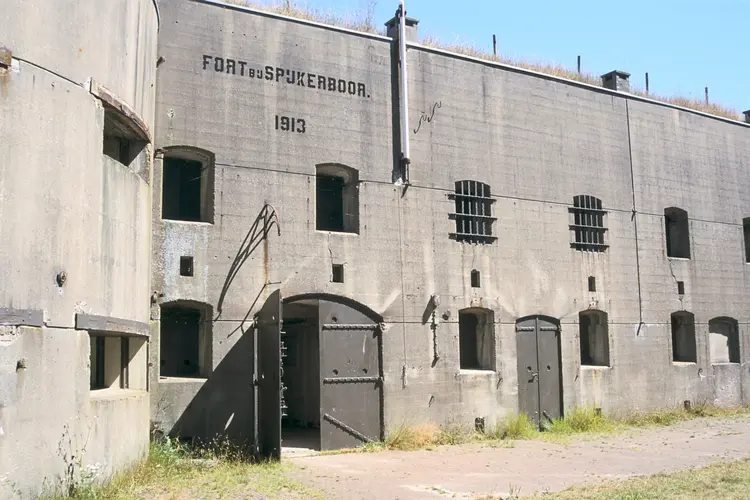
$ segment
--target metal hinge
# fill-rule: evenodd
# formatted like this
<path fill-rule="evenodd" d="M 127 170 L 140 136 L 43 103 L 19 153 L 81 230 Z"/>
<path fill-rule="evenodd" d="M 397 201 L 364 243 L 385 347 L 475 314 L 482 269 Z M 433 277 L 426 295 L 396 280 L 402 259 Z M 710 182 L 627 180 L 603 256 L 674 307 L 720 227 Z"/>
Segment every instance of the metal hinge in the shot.
<path fill-rule="evenodd" d="M 323 324 L 322 327 L 323 330 L 361 330 L 368 331 L 377 330 L 380 328 L 378 324 L 341 324 L 334 323 L 330 324 Z"/>
<path fill-rule="evenodd" d="M 374 440 L 370 438 L 363 434 L 326 413 L 323 417 L 330 422 L 345 431 L 365 442 L 373 442 Z"/>
<path fill-rule="evenodd" d="M 324 378 L 323 381 L 324 384 L 331 384 L 354 383 L 370 383 L 374 382 L 377 383 L 382 382 L 382 377 L 376 376 L 372 376 L 370 377 L 336 377 Z"/>

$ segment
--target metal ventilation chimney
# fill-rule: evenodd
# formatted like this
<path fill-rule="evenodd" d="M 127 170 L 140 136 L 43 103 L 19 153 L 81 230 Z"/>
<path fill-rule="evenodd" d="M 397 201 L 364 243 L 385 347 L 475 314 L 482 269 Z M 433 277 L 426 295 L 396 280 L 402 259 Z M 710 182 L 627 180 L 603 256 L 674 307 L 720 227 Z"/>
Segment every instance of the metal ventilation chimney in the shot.
<path fill-rule="evenodd" d="M 410 184 L 409 170 L 411 161 L 409 143 L 408 87 L 407 68 L 407 41 L 418 41 L 417 25 L 418 21 L 412 18 L 407 18 L 404 0 L 400 0 L 400 4 L 395 17 L 386 23 L 388 36 L 392 38 L 398 42 L 399 71 L 402 142 L 402 152 L 401 163 L 402 175 L 400 180 L 406 185 Z"/>
<path fill-rule="evenodd" d="M 406 16 L 404 20 L 405 24 L 406 37 L 406 41 L 415 43 L 419 42 L 418 31 L 418 26 L 419 20 Z M 394 39 L 399 39 L 400 17 L 394 17 L 385 23 L 387 30 L 387 37 Z M 400 14 L 398 10 L 396 14 Z"/>
<path fill-rule="evenodd" d="M 630 74 L 626 72 L 615 70 L 601 76 L 603 87 L 612 90 L 624 92 L 631 92 L 629 80 Z"/>

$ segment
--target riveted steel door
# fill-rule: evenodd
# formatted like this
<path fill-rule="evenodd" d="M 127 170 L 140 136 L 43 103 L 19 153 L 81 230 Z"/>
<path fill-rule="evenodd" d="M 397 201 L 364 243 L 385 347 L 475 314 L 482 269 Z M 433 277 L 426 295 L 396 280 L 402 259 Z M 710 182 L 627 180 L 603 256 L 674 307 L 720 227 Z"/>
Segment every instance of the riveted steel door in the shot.
<path fill-rule="evenodd" d="M 562 395 L 560 353 L 560 331 L 559 324 L 551 318 L 536 316 L 518 320 L 516 325 L 519 409 L 528 415 L 537 428 L 543 427 L 553 420 L 562 417 Z"/>
<path fill-rule="evenodd" d="M 381 333 L 379 324 L 363 313 L 347 305 L 321 300 L 319 310 L 320 357 L 321 383 L 321 450 L 329 450 L 356 447 L 368 442 L 382 439 L 382 388 L 381 365 Z"/>
<path fill-rule="evenodd" d="M 256 437 L 258 445 L 258 451 L 261 457 L 279 460 L 281 449 L 281 422 L 283 401 L 281 375 L 281 320 L 282 316 L 280 291 L 276 290 L 272 293 L 256 316 L 255 365 L 257 369 L 255 382 L 257 406 L 256 431 Z"/>

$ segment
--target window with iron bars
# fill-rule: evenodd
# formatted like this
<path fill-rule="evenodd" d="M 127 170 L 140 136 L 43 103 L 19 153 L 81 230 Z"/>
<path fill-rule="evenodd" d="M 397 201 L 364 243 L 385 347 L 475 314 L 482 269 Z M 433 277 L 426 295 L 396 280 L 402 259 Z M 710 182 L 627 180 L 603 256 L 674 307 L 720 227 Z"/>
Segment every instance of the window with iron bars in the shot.
<path fill-rule="evenodd" d="M 574 197 L 574 206 L 569 209 L 573 216 L 573 224 L 569 225 L 574 237 L 570 247 L 575 249 L 584 251 L 603 252 L 609 247 L 605 242 L 605 233 L 607 229 L 604 225 L 604 218 L 607 212 L 602 209 L 602 203 L 600 199 L 590 195 L 578 195 Z"/>
<path fill-rule="evenodd" d="M 450 238 L 463 242 L 488 244 L 498 239 L 492 235 L 492 225 L 496 218 L 492 217 L 491 207 L 495 200 L 491 198 L 490 186 L 479 181 L 464 180 L 455 182 L 455 193 L 450 194 L 449 198 L 455 200 L 455 213 L 450 214 L 450 218 L 456 221 L 456 231 L 450 234 Z"/>

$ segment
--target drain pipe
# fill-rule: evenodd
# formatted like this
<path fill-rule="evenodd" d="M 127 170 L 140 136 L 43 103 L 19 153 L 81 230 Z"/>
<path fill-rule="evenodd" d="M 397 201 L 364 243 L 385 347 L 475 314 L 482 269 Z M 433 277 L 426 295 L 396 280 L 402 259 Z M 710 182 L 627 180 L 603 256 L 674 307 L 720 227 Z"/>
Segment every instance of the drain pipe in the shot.
<path fill-rule="evenodd" d="M 400 71 L 401 118 L 402 140 L 402 163 L 403 181 L 407 186 L 410 182 L 409 170 L 410 162 L 410 158 L 408 106 L 407 72 L 406 63 L 406 13 L 404 0 L 400 0 L 400 4 L 397 15 L 399 21 Z"/>

